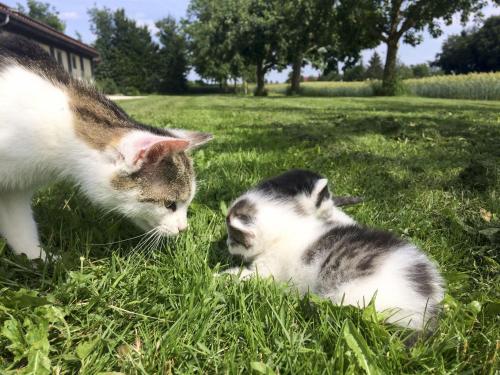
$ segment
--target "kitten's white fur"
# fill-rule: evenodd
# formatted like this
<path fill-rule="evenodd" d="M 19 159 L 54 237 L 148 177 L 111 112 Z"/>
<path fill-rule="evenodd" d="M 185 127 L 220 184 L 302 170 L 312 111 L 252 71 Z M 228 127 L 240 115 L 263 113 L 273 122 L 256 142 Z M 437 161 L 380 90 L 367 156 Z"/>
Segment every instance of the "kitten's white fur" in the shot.
<path fill-rule="evenodd" d="M 278 281 L 289 282 L 298 288 L 300 292 L 319 292 L 316 287 L 321 264 L 316 262 L 306 265 L 303 259 L 305 250 L 326 232 L 324 218 L 328 217 L 330 225 L 339 226 L 351 225 L 356 222 L 329 200 L 323 202 L 319 209 L 314 208 L 315 199 L 305 195 L 302 198 L 302 206 L 315 215 L 305 215 L 295 214 L 293 208 L 287 205 L 265 197 L 258 192 L 251 191 L 240 197 L 253 203 L 257 208 L 256 222 L 249 226 L 239 222 L 238 227 L 254 236 L 251 248 L 247 249 L 241 246 L 228 244 L 231 253 L 253 260 L 249 268 L 233 268 L 226 271 L 243 279 L 257 275 L 261 277 L 272 277 Z M 433 285 L 435 292 L 429 301 L 408 284 L 408 267 L 421 261 L 428 264 L 427 258 L 415 246 L 408 244 L 391 253 L 373 275 L 344 283 L 333 294 L 323 295 L 336 303 L 364 307 L 375 297 L 374 303 L 377 311 L 385 311 L 390 315 L 386 321 L 414 329 L 422 329 L 428 319 L 426 315 L 427 305 L 436 306 L 443 298 L 443 290 L 440 282 Z M 325 185 L 318 182 L 322 186 L 317 186 L 312 195 L 322 190 Z M 434 280 L 441 280 L 440 276 L 434 271 Z M 231 225 L 234 225 L 236 218 L 231 218 Z"/>
<path fill-rule="evenodd" d="M 40 187 L 58 178 L 68 179 L 77 183 L 91 200 L 110 210 L 116 210 L 134 220 L 137 224 L 146 229 L 156 228 L 165 234 L 176 234 L 187 227 L 187 207 L 194 194 L 194 185 L 190 200 L 184 204 L 180 204 L 175 212 L 170 212 L 167 208 L 151 203 L 137 201 L 138 192 L 134 190 L 117 190 L 111 187 L 111 180 L 116 173 L 129 171 L 135 167 L 130 164 L 131 155 L 137 154 L 140 144 L 147 144 L 150 139 L 157 139 L 158 136 L 146 132 L 135 130 L 125 135 L 117 147 L 101 152 L 88 146 L 82 139 L 76 136 L 73 124 L 75 118 L 69 106 L 69 98 L 64 88 L 56 86 L 48 80 L 20 66 L 14 64 L 0 71 L 0 234 L 7 238 L 9 244 L 16 253 L 24 253 L 31 259 L 45 256 L 40 246 L 36 226 L 31 209 L 31 199 L 34 192 Z"/>

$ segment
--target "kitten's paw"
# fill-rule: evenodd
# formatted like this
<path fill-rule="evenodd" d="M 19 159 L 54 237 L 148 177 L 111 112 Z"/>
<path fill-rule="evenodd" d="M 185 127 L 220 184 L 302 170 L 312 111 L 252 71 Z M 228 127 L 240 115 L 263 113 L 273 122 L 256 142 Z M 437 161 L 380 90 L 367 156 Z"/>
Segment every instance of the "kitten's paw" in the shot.
<path fill-rule="evenodd" d="M 231 268 L 224 271 L 220 273 L 215 273 L 214 276 L 217 277 L 226 276 L 224 275 L 236 276 L 240 279 L 242 280 L 247 279 L 255 275 L 254 271 L 244 268 L 234 267 L 236 268 Z"/>

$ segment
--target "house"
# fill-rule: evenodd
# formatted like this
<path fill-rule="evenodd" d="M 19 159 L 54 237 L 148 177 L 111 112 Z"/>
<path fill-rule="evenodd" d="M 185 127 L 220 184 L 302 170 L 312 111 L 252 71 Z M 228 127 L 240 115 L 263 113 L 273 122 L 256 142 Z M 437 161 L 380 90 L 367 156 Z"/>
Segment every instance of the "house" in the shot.
<path fill-rule="evenodd" d="M 97 50 L 43 23 L 29 17 L 1 3 L 0 4 L 0 32 L 21 35 L 35 41 L 40 45 L 70 73 L 73 77 L 88 80 L 93 80 L 93 75 L 94 65 L 99 57 Z"/>

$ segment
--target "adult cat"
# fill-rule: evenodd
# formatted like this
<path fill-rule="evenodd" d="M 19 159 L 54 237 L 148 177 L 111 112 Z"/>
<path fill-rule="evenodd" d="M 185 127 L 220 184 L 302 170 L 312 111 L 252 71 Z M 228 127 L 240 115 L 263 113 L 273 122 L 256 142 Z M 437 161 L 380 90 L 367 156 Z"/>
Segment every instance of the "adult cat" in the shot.
<path fill-rule="evenodd" d="M 36 189 L 57 178 L 74 181 L 91 200 L 105 208 L 119 211 L 145 230 L 155 229 L 164 235 L 176 235 L 187 227 L 187 209 L 195 193 L 195 177 L 191 161 L 185 152 L 210 140 L 210 134 L 172 129 L 163 129 L 147 126 L 134 121 L 121 109 L 89 85 L 72 77 L 38 45 L 21 37 L 0 35 L 0 232 L 15 253 L 24 253 L 31 259 L 46 256 L 40 246 L 36 225 L 31 210 L 31 198 Z"/>

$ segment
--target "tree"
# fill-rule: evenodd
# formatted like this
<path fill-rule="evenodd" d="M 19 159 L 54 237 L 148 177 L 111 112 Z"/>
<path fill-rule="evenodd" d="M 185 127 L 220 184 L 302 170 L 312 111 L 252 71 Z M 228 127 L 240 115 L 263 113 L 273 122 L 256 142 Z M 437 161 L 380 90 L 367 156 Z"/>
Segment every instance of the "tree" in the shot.
<path fill-rule="evenodd" d="M 286 63 L 291 65 L 292 69 L 290 79 L 291 86 L 289 92 L 293 94 L 299 94 L 301 78 L 301 69 L 309 60 L 313 60 L 319 57 L 318 52 L 320 48 L 325 48 L 331 41 L 331 37 L 334 33 L 332 29 L 332 25 L 335 21 L 335 0 L 291 0 L 283 2 L 280 11 L 283 15 L 283 22 L 281 26 L 281 33 L 286 36 Z"/>
<path fill-rule="evenodd" d="M 365 68 L 363 64 L 363 61 L 360 61 L 359 63 L 353 66 L 346 66 L 344 70 L 343 79 L 345 81 L 361 81 L 364 79 L 366 72 Z"/>
<path fill-rule="evenodd" d="M 257 85 L 254 94 L 257 96 L 262 96 L 266 94 L 265 87 L 265 75 L 274 68 L 281 69 L 286 66 L 286 44 L 287 35 L 282 32 L 282 26 L 285 21 L 281 9 L 282 3 L 277 0 L 240 0 L 241 8 L 240 7 L 241 16 L 240 23 L 235 25 L 238 30 L 236 44 L 238 52 L 242 59 L 245 65 L 253 65 L 256 69 L 256 81 Z"/>
<path fill-rule="evenodd" d="M 398 60 L 396 64 L 396 73 L 397 79 L 402 80 L 409 79 L 414 77 L 413 73 L 413 69 L 402 62 Z"/>
<path fill-rule="evenodd" d="M 221 82 L 236 74 L 243 76 L 245 69 L 251 66 L 255 67 L 256 87 L 255 95 L 265 95 L 265 76 L 268 71 L 274 68 L 280 69 L 286 67 L 286 35 L 282 33 L 283 17 L 281 10 L 282 1 L 274 0 L 192 0 L 188 9 L 188 19 L 186 23 L 186 32 L 188 33 L 193 64 L 197 72 L 201 72 L 203 76 L 219 76 L 217 81 Z"/>
<path fill-rule="evenodd" d="M 155 90 L 158 81 L 157 70 L 157 45 L 153 43 L 150 33 L 146 26 L 139 27 L 134 20 L 127 18 L 123 9 L 119 9 L 114 12 L 107 8 L 93 8 L 88 11 L 91 23 L 91 30 L 96 36 L 95 47 L 100 52 L 101 62 L 96 69 L 96 78 L 100 80 L 111 81 L 124 93 L 151 92 Z"/>
<path fill-rule="evenodd" d="M 22 13 L 36 20 L 46 24 L 61 32 L 64 32 L 66 25 L 59 17 L 59 12 L 52 6 L 48 3 L 44 3 L 40 1 L 34 0 L 27 0 L 26 4 L 28 9 L 27 9 L 21 4 L 17 3 L 17 10 Z"/>
<path fill-rule="evenodd" d="M 189 5 L 186 19 L 183 23 L 183 28 L 187 38 L 190 63 L 202 78 L 217 82 L 224 87 L 231 76 L 235 79 L 243 77 L 241 57 L 237 54 L 235 25 L 239 22 L 239 15 L 235 8 L 237 2 L 230 0 L 221 0 L 216 2 L 205 0 L 192 0 Z"/>
<path fill-rule="evenodd" d="M 495 71 L 500 70 L 500 16 L 493 16 L 486 20 L 481 28 L 463 31 L 460 35 L 450 35 L 443 44 L 441 53 L 437 55 L 433 65 L 441 68 L 447 73 L 457 73 L 482 72 Z"/>
<path fill-rule="evenodd" d="M 422 63 L 420 64 L 416 64 L 411 66 L 412 71 L 415 78 L 420 78 L 427 77 L 432 75 L 432 71 L 430 66 L 426 63 Z"/>
<path fill-rule="evenodd" d="M 184 37 L 180 33 L 178 26 L 174 18 L 169 16 L 154 23 L 159 30 L 157 34 L 161 47 L 158 53 L 158 73 L 159 77 L 158 88 L 162 93 L 178 93 L 187 90 L 187 81 L 186 77 L 187 71 L 186 44 Z"/>
<path fill-rule="evenodd" d="M 421 31 L 427 29 L 432 37 L 439 37 L 442 33 L 442 20 L 447 26 L 452 23 L 454 14 L 459 13 L 462 24 L 466 22 L 470 14 L 479 12 L 488 2 L 487 0 L 360 0 L 355 2 L 357 6 L 371 11 L 365 13 L 367 17 L 364 23 L 365 30 L 378 36 L 379 40 L 386 44 L 387 50 L 383 78 L 383 90 L 386 95 L 394 95 L 396 91 L 397 72 L 396 68 L 397 56 L 400 40 L 415 47 L 422 41 Z M 352 4 L 353 0 L 343 0 L 344 3 Z"/>
<path fill-rule="evenodd" d="M 374 79 L 382 79 L 383 73 L 383 67 L 381 58 L 379 54 L 375 51 L 369 61 L 368 66 L 365 73 L 365 78 Z"/>

